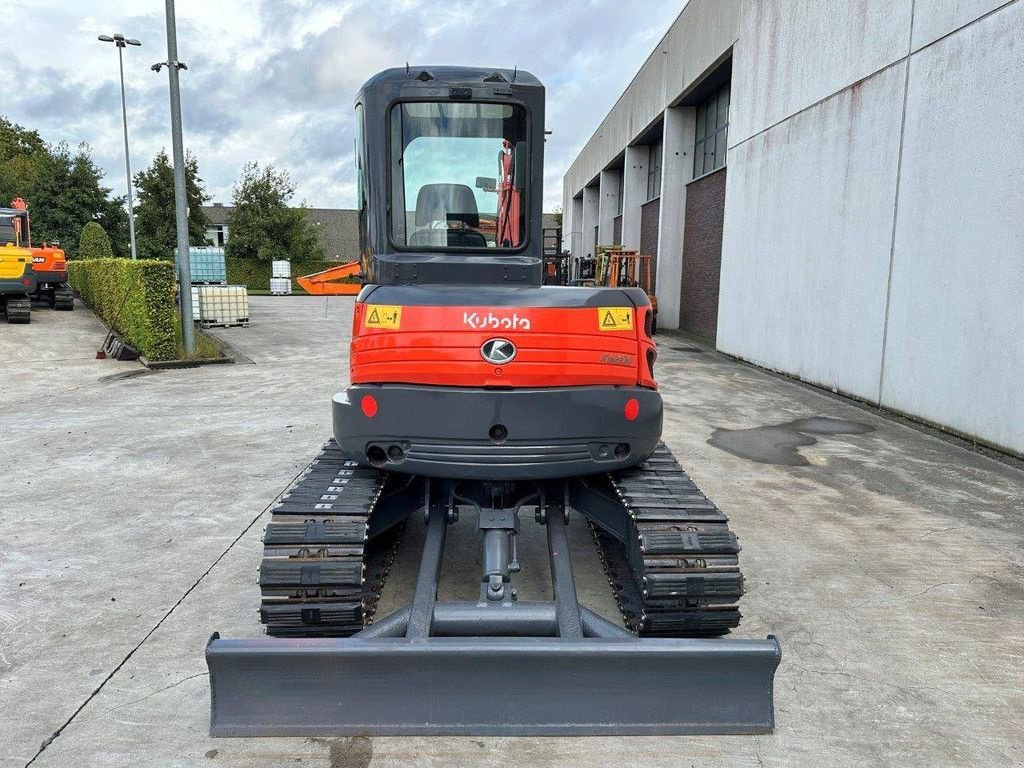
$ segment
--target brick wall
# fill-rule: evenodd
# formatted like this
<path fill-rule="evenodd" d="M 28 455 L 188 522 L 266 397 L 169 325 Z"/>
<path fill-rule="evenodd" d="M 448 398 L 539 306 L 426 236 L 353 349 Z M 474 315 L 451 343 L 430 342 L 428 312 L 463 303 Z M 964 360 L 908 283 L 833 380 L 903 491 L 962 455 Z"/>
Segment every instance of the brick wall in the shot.
<path fill-rule="evenodd" d="M 660 198 L 654 198 L 643 205 L 641 209 L 640 254 L 646 254 L 651 256 L 652 289 L 656 291 L 656 283 L 658 248 L 658 235 L 660 215 Z"/>
<path fill-rule="evenodd" d="M 727 169 L 723 168 L 687 185 L 683 253 L 683 267 L 681 291 L 681 329 L 714 341 L 717 331 L 718 302 Z"/>

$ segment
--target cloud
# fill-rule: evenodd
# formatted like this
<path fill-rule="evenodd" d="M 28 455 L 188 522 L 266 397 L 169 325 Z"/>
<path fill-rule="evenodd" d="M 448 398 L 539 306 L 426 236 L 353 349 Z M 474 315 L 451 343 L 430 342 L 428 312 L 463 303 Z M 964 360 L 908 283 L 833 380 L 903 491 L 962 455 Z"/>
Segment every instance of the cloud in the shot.
<path fill-rule="evenodd" d="M 177 0 L 179 56 L 190 68 L 181 74 L 185 143 L 199 158 L 201 175 L 214 199 L 226 202 L 242 164 L 253 159 L 289 170 L 299 198 L 316 207 L 344 207 L 354 205 L 352 101 L 357 88 L 377 70 L 406 63 L 515 66 L 535 73 L 548 87 L 547 128 L 554 131 L 546 144 L 545 207 L 561 203 L 561 176 L 681 8 L 680 0 L 594 0 L 562 4 L 545 0 L 452 0 L 442 3 L 413 0 Z M 53 141 L 88 142 L 117 194 L 124 190 L 119 81 L 114 47 L 96 42 L 96 34 L 119 31 L 142 40 L 144 47 L 125 50 L 126 92 L 134 169 L 145 167 L 162 147 L 170 148 L 167 75 L 150 72 L 149 65 L 166 57 L 162 6 L 143 13 L 135 0 L 8 0 L 24 39 L 59 40 L 61 44 L 7 47 L 20 87 L 3 91 L 0 113 Z"/>

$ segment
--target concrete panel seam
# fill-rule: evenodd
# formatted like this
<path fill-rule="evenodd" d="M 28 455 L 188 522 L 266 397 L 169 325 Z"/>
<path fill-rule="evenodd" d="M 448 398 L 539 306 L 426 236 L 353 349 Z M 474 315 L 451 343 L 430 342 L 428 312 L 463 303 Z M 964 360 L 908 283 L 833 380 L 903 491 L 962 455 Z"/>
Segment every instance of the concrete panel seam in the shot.
<path fill-rule="evenodd" d="M 929 48 L 951 36 L 1021 1 L 1022 0 L 1007 0 L 1007 2 L 945 34 L 938 38 L 916 49 L 908 45 L 908 55 L 885 66 L 861 78 L 782 118 L 751 135 L 733 144 L 728 144 L 728 151 L 732 150 L 767 132 L 791 119 L 824 103 L 850 89 L 861 84 L 886 71 L 901 64 L 913 56 Z M 911 20 L 911 31 L 913 27 L 913 3 L 912 1 Z"/>
<path fill-rule="evenodd" d="M 892 280 L 899 205 L 900 190 L 909 88 L 911 56 L 916 0 L 911 0 L 910 28 L 908 43 L 908 54 L 905 60 L 905 75 L 898 149 L 890 243 L 886 284 L 886 292 L 883 319 L 878 389 L 876 401 L 881 406 L 883 388 L 890 313 Z"/>
<path fill-rule="evenodd" d="M 911 50 L 911 55 L 915 55 L 920 52 L 973 25 L 984 20 L 993 15 L 1020 1 L 1018 0 L 1006 0 L 1006 2 L 963 24 L 945 33 L 939 37 L 925 44 Z"/>
<path fill-rule="evenodd" d="M 857 87 L 897 66 L 906 61 L 909 57 L 905 56 L 884 66 L 822 98 L 769 125 L 746 138 L 739 141 L 734 144 L 729 144 L 727 148 L 729 152 L 769 132 L 794 118 L 818 107 L 837 97 L 851 89 Z"/>

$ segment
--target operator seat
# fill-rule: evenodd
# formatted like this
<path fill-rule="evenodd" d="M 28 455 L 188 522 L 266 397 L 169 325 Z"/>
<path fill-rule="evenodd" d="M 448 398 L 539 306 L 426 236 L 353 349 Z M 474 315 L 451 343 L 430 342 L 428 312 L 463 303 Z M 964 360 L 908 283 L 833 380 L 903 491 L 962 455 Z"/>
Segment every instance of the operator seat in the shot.
<path fill-rule="evenodd" d="M 466 227 L 478 228 L 480 224 L 478 208 L 473 190 L 465 184 L 435 183 L 422 186 L 417 195 L 415 218 L 416 229 L 409 238 L 409 245 L 423 247 L 446 247 L 487 248 L 485 236 L 474 229 L 455 228 L 432 229 L 434 222 L 460 222 Z"/>

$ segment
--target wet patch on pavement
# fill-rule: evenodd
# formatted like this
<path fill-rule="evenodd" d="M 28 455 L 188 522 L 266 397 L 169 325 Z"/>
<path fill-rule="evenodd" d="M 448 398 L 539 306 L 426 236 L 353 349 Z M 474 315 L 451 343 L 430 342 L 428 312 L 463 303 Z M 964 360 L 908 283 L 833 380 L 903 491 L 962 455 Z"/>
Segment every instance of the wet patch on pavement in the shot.
<path fill-rule="evenodd" d="M 327 745 L 329 750 L 329 761 L 330 768 L 367 768 L 373 757 L 373 747 L 371 739 L 365 736 L 357 736 L 344 738 L 312 738 L 307 741 Z"/>
<path fill-rule="evenodd" d="M 760 463 L 775 464 L 789 466 L 807 466 L 810 462 L 798 451 L 800 447 L 813 445 L 818 442 L 818 437 L 837 435 L 859 435 L 874 431 L 873 427 L 857 422 L 818 416 L 795 420 L 779 424 L 739 430 L 717 428 L 707 442 L 711 445 L 739 457 Z"/>

